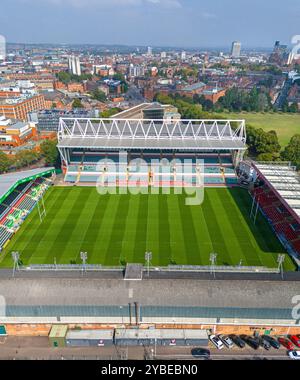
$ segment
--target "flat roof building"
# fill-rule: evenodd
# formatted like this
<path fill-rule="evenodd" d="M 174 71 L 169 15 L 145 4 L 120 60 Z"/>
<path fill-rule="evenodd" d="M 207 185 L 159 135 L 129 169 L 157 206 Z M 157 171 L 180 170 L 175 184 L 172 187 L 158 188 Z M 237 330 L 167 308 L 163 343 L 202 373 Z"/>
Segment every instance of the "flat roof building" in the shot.
<path fill-rule="evenodd" d="M 16 120 L 26 121 L 28 117 L 29 112 L 41 110 L 45 108 L 45 100 L 43 95 L 36 95 L 32 96 L 23 96 L 15 98 L 15 97 L 10 98 L 6 99 L 0 100 L 0 114 L 7 118 L 18 119 Z"/>

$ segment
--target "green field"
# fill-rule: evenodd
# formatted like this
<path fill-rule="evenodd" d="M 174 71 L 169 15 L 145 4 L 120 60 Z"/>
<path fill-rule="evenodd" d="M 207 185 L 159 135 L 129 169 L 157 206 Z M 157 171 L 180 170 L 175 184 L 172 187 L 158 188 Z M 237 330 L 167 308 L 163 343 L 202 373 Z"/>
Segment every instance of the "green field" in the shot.
<path fill-rule="evenodd" d="M 293 135 L 300 133 L 300 114 L 296 114 L 264 113 L 251 113 L 244 112 L 240 113 L 227 113 L 223 115 L 227 118 L 238 119 L 245 119 L 247 124 L 251 125 L 257 128 L 261 128 L 266 131 L 272 130 L 276 131 L 281 145 L 283 147 L 287 145 Z"/>
<path fill-rule="evenodd" d="M 259 215 L 256 227 L 249 218 L 251 200 L 247 191 L 239 188 L 231 189 L 206 189 L 204 203 L 200 206 L 185 206 L 185 195 L 109 195 L 99 195 L 94 187 L 53 187 L 46 192 L 45 201 L 47 215 L 41 224 L 36 209 L 31 214 L 5 250 L 1 266 L 12 267 L 11 251 L 19 251 L 23 264 L 53 263 L 55 258 L 58 263 L 68 264 L 72 262 L 80 263 L 80 251 L 88 251 L 88 263 L 97 263 L 105 265 L 118 265 L 122 262 L 144 262 L 145 251 L 149 250 L 153 252 L 152 264 L 162 266 L 172 264 L 209 265 L 209 256 L 213 251 L 218 254 L 217 265 L 237 265 L 242 259 L 243 265 L 277 267 L 277 254 L 284 251 L 263 217 Z M 294 266 L 289 257 L 285 262 L 285 270 L 294 270 Z"/>

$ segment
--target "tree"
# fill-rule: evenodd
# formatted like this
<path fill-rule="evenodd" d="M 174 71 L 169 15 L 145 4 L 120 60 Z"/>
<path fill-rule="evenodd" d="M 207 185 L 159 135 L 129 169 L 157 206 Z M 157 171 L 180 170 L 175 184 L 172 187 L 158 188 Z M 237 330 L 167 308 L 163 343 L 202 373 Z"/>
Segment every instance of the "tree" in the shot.
<path fill-rule="evenodd" d="M 54 141 L 50 140 L 45 140 L 40 146 L 41 152 L 45 160 L 46 165 L 58 167 L 60 167 L 60 156 L 57 147 L 57 142 L 55 139 Z"/>
<path fill-rule="evenodd" d="M 1 174 L 7 171 L 11 165 L 11 161 L 8 156 L 4 152 L 0 151 L 0 174 Z"/>
<path fill-rule="evenodd" d="M 83 74 L 79 76 L 77 75 L 75 75 L 65 71 L 63 71 L 56 74 L 56 75 L 59 80 L 65 84 L 67 84 L 71 82 L 81 82 L 85 80 L 89 80 L 93 77 L 92 76 L 91 74 Z"/>
<path fill-rule="evenodd" d="M 100 90 L 97 89 L 92 92 L 92 98 L 97 100 L 101 102 L 105 102 L 107 99 L 107 98 L 104 92 Z"/>
<path fill-rule="evenodd" d="M 279 154 L 278 153 L 274 154 L 270 153 L 262 153 L 260 154 L 256 157 L 257 161 L 274 161 L 278 160 L 279 156 Z"/>
<path fill-rule="evenodd" d="M 255 155 L 266 154 L 264 153 L 278 154 L 281 148 L 280 144 L 279 144 L 277 135 L 275 131 L 266 132 L 262 129 L 257 129 L 252 127 L 252 126 L 247 125 L 247 146 L 248 144 L 250 154 Z"/>
<path fill-rule="evenodd" d="M 114 115 L 120 112 L 122 110 L 119 108 L 115 107 L 107 110 L 104 110 L 101 114 L 101 118 L 109 118 Z"/>
<path fill-rule="evenodd" d="M 14 163 L 15 167 L 18 168 L 22 168 L 30 165 L 37 162 L 40 158 L 40 157 L 39 153 L 34 150 L 22 150 L 18 152 L 17 152 L 15 156 Z"/>
<path fill-rule="evenodd" d="M 300 134 L 295 134 L 291 139 L 289 143 L 284 150 L 281 155 L 281 157 L 285 160 L 290 161 L 300 169 Z"/>

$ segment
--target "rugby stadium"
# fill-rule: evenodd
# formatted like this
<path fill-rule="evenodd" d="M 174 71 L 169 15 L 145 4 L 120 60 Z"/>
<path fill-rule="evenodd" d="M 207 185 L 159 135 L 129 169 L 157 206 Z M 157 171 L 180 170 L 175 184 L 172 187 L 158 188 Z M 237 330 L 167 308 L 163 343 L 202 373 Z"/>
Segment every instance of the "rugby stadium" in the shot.
<path fill-rule="evenodd" d="M 110 267 L 123 266 L 128 263 L 145 263 L 145 252 L 151 252 L 151 266 L 159 267 L 178 266 L 210 266 L 212 253 L 216 255 L 216 266 L 228 267 L 278 268 L 278 256 L 284 255 L 284 271 L 293 271 L 298 268 L 300 253 L 300 181 L 294 168 L 288 162 L 275 166 L 242 160 L 247 148 L 245 122 L 241 120 L 175 120 L 61 119 L 58 134 L 58 147 L 62 162 L 63 181 L 58 179 L 53 168 L 3 175 L 0 188 L 0 241 L 1 257 L 0 266 L 8 268 L 13 266 L 12 253 L 19 252 L 21 265 L 28 266 L 46 264 L 82 264 L 81 252 L 87 252 L 87 263 Z M 186 202 L 195 199 L 195 194 L 202 194 L 201 203 Z"/>

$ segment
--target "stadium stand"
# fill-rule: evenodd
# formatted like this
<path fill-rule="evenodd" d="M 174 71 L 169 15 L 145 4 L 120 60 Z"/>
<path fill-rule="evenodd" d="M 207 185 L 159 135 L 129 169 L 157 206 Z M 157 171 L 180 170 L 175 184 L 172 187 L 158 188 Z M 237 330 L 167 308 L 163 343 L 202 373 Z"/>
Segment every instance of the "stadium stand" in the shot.
<path fill-rule="evenodd" d="M 257 202 L 262 212 L 269 222 L 278 237 L 287 250 L 297 261 L 300 265 L 300 190 L 300 179 L 294 167 L 289 164 L 281 164 L 251 163 L 255 171 L 256 180 L 251 193 L 255 202 Z"/>
<path fill-rule="evenodd" d="M 1 252 L 13 235 L 35 206 L 40 198 L 52 183 L 49 177 L 54 173 L 54 169 L 45 170 L 47 169 L 35 169 L 30 171 L 18 173 L 11 175 L 4 175 L 0 176 L 0 181 L 3 180 L 3 188 L 0 187 L 2 198 L 1 196 L 0 211 L 0 252 Z"/>
<path fill-rule="evenodd" d="M 61 118 L 58 133 L 58 147 L 62 160 L 62 166 L 66 182 L 77 183 L 95 183 L 102 175 L 118 173 L 117 166 L 120 160 L 119 153 L 126 151 L 127 156 L 122 158 L 122 169 L 126 168 L 129 174 L 133 172 L 132 168 L 137 164 L 136 159 L 140 159 L 146 165 L 140 170 L 142 182 L 147 175 L 149 186 L 161 181 L 158 168 L 163 171 L 164 164 L 153 163 L 153 159 L 160 162 L 163 158 L 169 162 L 176 160 L 176 164 L 171 163 L 170 171 L 173 176 L 173 184 L 181 184 L 174 176 L 184 174 L 182 163 L 186 160 L 191 164 L 191 174 L 195 177 L 203 175 L 205 186 L 235 186 L 238 182 L 235 168 L 242 158 L 246 147 L 245 120 L 234 121 L 235 127 L 230 126 L 233 121 L 227 120 L 179 120 L 168 122 L 160 120 L 80 119 L 71 119 L 65 120 Z M 130 176 L 126 179 L 120 176 L 120 182 L 130 183 Z M 199 171 L 198 166 L 203 164 L 203 169 Z"/>

